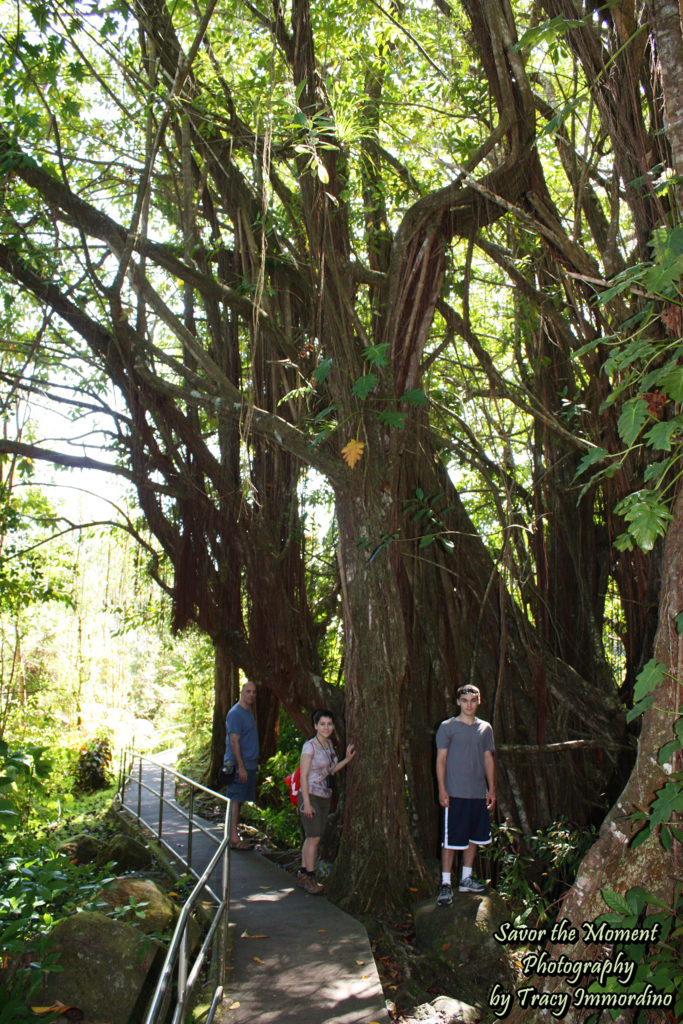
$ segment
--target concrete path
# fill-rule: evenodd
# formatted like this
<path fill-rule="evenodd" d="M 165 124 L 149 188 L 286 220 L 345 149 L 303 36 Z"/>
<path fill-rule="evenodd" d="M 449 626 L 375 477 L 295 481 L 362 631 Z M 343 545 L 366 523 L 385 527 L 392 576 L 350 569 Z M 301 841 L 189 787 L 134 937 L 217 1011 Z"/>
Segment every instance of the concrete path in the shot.
<path fill-rule="evenodd" d="M 226 993 L 215 1019 L 218 1024 L 385 1024 L 390 1020 L 365 928 L 321 896 L 310 896 L 297 887 L 295 877 L 256 851 L 232 851 L 230 859 L 230 948 Z M 188 825 L 181 815 L 168 806 L 163 811 L 162 836 L 182 857 L 186 856 Z M 199 874 L 216 851 L 216 843 L 200 831 L 192 830 L 192 866 Z M 158 798 L 141 789 L 141 817 L 156 830 L 158 822 Z M 142 782 L 158 789 L 162 769 L 144 762 Z M 134 781 L 126 791 L 125 806 L 135 814 L 138 807 L 138 785 Z M 198 818 L 203 829 L 221 839 L 224 826 Z M 164 793 L 169 801 L 173 793 L 172 778 L 165 773 Z M 220 876 L 218 871 L 211 879 L 212 891 L 220 893 Z M 172 751 L 154 758 L 168 765 L 173 763 Z"/>

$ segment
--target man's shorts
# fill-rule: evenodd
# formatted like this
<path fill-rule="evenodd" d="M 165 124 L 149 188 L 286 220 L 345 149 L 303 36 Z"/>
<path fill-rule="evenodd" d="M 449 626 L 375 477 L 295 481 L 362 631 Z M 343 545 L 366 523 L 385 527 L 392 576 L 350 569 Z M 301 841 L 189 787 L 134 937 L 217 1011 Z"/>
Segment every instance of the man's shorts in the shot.
<path fill-rule="evenodd" d="M 471 842 L 478 845 L 486 845 L 491 843 L 490 819 L 485 798 L 477 799 L 458 798 L 450 796 L 448 808 L 444 808 L 444 832 L 443 845 L 445 849 L 465 850 Z"/>
<path fill-rule="evenodd" d="M 255 791 L 257 768 L 252 769 L 247 769 L 247 778 L 246 782 L 240 782 L 237 771 L 234 777 L 234 781 L 227 786 L 226 791 L 226 796 L 240 803 L 255 801 Z"/>
<path fill-rule="evenodd" d="M 330 798 L 321 797 L 314 794 L 310 794 L 309 798 L 315 812 L 312 818 L 306 817 L 303 813 L 303 797 L 299 792 L 298 801 L 298 808 L 301 815 L 301 821 L 303 830 L 306 838 L 318 838 L 322 837 L 324 833 L 331 802 Z"/>

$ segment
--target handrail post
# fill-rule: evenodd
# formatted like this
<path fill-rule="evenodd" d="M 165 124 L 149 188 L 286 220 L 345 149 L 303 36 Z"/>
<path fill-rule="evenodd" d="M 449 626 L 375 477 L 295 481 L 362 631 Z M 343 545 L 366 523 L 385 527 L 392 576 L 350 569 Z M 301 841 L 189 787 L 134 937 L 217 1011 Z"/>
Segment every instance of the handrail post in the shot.
<path fill-rule="evenodd" d="M 226 842 L 222 858 L 222 875 L 221 898 L 224 905 L 221 918 L 219 937 L 219 952 L 218 979 L 221 990 L 225 988 L 227 964 L 228 918 L 228 906 L 230 886 L 230 853 L 229 844 Z M 225 814 L 223 838 L 227 840 L 229 833 L 231 810 L 231 799 L 227 801 Z"/>
<path fill-rule="evenodd" d="M 190 789 L 189 809 L 188 826 L 187 853 L 188 870 L 192 868 L 192 849 L 193 827 L 194 803 L 194 798 L 195 792 L 193 786 Z"/>
<path fill-rule="evenodd" d="M 188 930 L 186 926 L 182 933 L 179 947 L 178 968 L 177 997 L 183 1012 L 186 1007 L 188 993 L 186 991 L 188 971 L 187 970 L 187 946 Z"/>
<path fill-rule="evenodd" d="M 164 798 L 165 768 L 163 765 L 161 769 L 160 785 L 159 800 L 158 834 L 159 839 L 161 839 L 162 833 L 163 812 Z"/>

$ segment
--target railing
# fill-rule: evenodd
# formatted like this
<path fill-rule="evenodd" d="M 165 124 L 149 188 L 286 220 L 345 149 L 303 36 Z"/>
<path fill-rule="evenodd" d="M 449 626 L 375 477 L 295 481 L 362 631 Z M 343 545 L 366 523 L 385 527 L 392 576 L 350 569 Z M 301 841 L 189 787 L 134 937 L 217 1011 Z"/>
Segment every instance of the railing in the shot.
<path fill-rule="evenodd" d="M 179 1024 L 184 1018 L 202 967 L 216 936 L 217 942 L 217 983 L 205 1024 L 210 1024 L 222 999 L 225 981 L 229 894 L 229 832 L 230 800 L 154 759 L 129 751 L 123 752 L 119 778 L 119 797 L 124 807 L 126 786 L 130 783 L 138 785 L 136 816 L 155 836 L 161 845 L 197 879 L 196 885 L 181 911 L 144 1024 L 154 1024 L 165 1019 L 171 998 L 171 986 L 174 972 L 177 966 L 176 1004 L 171 1024 Z M 217 906 L 200 950 L 188 970 L 188 926 L 191 912 L 204 892 L 208 892 Z M 222 840 L 194 818 L 195 791 L 203 791 L 226 805 Z M 185 857 L 163 839 L 164 806 L 170 807 L 188 822 Z M 192 865 L 193 833 L 196 828 L 217 845 L 216 851 L 203 872 L 199 875 Z M 164 795 L 166 773 L 189 786 L 189 812 Z M 158 812 L 153 823 L 142 816 L 142 790 L 158 798 Z M 150 763 L 161 771 L 159 790 L 142 780 L 142 761 Z M 209 884 L 209 878 L 219 863 L 222 864 L 220 898 L 215 894 Z M 137 759 L 137 778 L 133 775 Z"/>

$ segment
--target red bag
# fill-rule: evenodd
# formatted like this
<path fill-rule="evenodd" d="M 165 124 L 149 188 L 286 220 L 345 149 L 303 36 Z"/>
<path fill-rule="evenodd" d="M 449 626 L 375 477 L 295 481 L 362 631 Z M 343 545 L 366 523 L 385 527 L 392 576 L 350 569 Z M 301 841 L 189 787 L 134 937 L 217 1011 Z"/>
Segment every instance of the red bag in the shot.
<path fill-rule="evenodd" d="M 284 781 L 288 786 L 290 790 L 290 800 L 293 805 L 297 806 L 298 800 L 298 795 L 300 791 L 300 767 L 297 767 L 293 773 L 285 777 Z"/>

